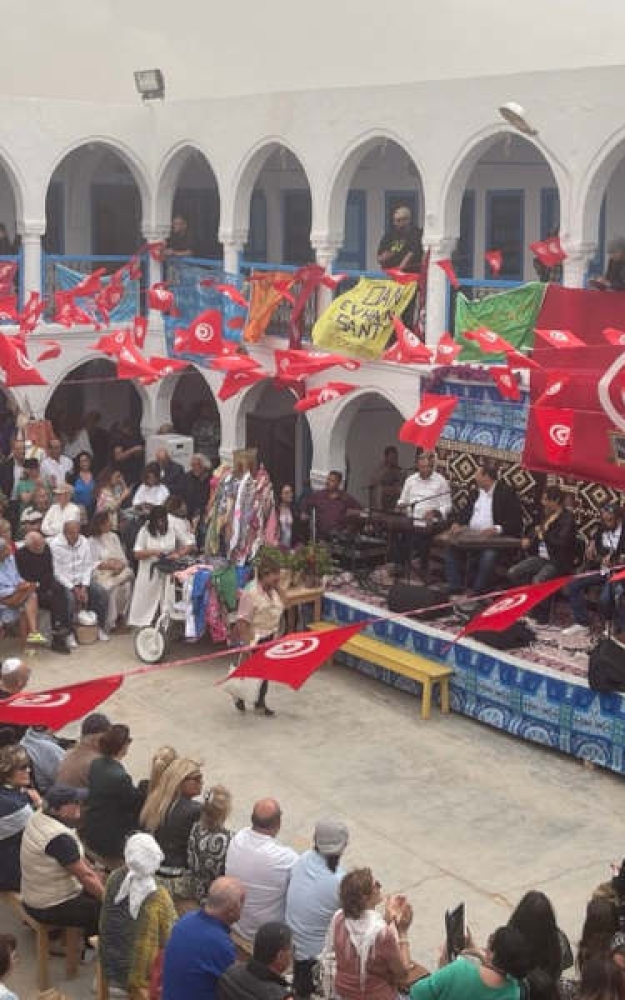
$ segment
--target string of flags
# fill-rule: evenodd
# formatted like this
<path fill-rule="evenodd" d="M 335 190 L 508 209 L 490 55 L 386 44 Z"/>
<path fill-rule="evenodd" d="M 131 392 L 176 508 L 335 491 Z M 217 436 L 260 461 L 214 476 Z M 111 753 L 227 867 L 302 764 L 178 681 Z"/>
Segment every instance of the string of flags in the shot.
<path fill-rule="evenodd" d="M 280 638 L 252 646 L 237 648 L 235 654 L 250 653 L 226 676 L 217 681 L 217 686 L 235 677 L 263 680 L 284 684 L 297 690 L 353 636 L 365 628 L 390 616 L 366 619 L 346 626 L 338 626 L 319 632 L 288 633 Z M 0 702 L 0 721 L 7 724 L 26 725 L 45 725 L 54 732 L 89 713 L 118 690 L 127 678 L 192 662 L 210 662 L 232 657 L 232 650 L 227 649 L 191 659 L 139 667 L 125 674 L 118 673 L 82 682 L 35 692 L 24 691 Z M 466 637 L 485 631 L 504 631 L 539 604 L 578 577 L 561 577 L 542 583 L 528 585 L 484 595 L 481 600 L 486 605 L 472 617 L 455 636 L 451 645 Z M 613 568 L 611 579 L 614 583 L 625 578 L 625 567 L 621 565 Z M 425 614 L 424 609 L 418 609 L 393 617 L 410 618 Z"/>

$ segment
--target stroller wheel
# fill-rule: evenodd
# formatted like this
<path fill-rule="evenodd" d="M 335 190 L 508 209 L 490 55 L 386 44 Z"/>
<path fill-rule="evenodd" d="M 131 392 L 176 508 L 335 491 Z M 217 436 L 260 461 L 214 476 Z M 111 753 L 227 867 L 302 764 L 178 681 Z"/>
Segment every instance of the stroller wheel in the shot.
<path fill-rule="evenodd" d="M 152 664 L 160 662 L 165 655 L 168 646 L 166 634 L 160 629 L 154 626 L 148 626 L 141 629 L 136 633 L 134 641 L 135 653 L 139 660 L 148 664 Z"/>

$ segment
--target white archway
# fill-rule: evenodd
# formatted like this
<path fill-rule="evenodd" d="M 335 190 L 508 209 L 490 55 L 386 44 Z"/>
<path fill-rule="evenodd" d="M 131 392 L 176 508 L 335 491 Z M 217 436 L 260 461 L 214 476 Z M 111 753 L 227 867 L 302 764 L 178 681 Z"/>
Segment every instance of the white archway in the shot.
<path fill-rule="evenodd" d="M 59 411 L 70 406 L 72 416 L 83 416 L 92 409 L 101 412 L 103 426 L 107 427 L 129 416 L 127 401 L 133 397 L 137 400 L 136 415 L 141 425 L 152 409 L 147 388 L 135 381 L 116 379 L 116 363 L 99 352 L 85 350 L 64 365 L 60 370 L 56 368 L 54 381 L 48 386 L 41 406 L 42 414 L 54 414 L 55 402 Z M 90 367 L 95 372 L 91 376 Z M 93 362 L 98 362 L 97 369 Z"/>
<path fill-rule="evenodd" d="M 508 136 L 527 143 L 539 153 L 551 170 L 559 194 L 561 218 L 561 231 L 563 235 L 568 224 L 570 195 L 570 186 L 569 173 L 555 155 L 538 139 L 528 136 L 521 136 L 507 127 L 498 125 L 492 125 L 486 127 L 468 139 L 453 159 L 440 187 L 439 208 L 435 215 L 435 227 L 440 220 L 440 235 L 448 237 L 459 237 L 460 208 L 469 177 L 477 164 L 487 151 Z"/>
<path fill-rule="evenodd" d="M 230 195 L 230 204 L 223 212 L 226 230 L 235 233 L 239 241 L 244 244 L 250 236 L 250 218 L 252 207 L 252 196 L 267 168 L 276 163 L 276 172 L 284 170 L 285 175 L 298 175 L 296 185 L 290 184 L 290 190 L 299 189 L 307 191 L 310 202 L 311 229 L 315 211 L 314 194 L 310 179 L 310 174 L 303 157 L 289 142 L 277 137 L 266 137 L 255 145 L 242 159 L 234 175 Z M 276 215 L 281 215 L 284 208 L 275 198 L 273 204 L 267 206 L 267 225 L 271 224 Z M 289 181 L 284 185 L 278 177 L 277 183 L 270 186 L 272 193 L 289 190 Z M 283 252 L 277 253 L 269 247 L 268 252 L 269 259 L 282 258 Z M 278 245 L 277 238 L 274 242 L 274 247 Z"/>
<path fill-rule="evenodd" d="M 369 501 L 368 486 L 375 468 L 381 464 L 384 447 L 395 444 L 400 454 L 400 465 L 411 468 L 415 449 L 398 441 L 398 430 L 414 409 L 407 409 L 407 401 L 382 388 L 363 387 L 325 406 L 311 412 L 311 424 L 315 449 L 314 454 L 315 479 L 319 482 L 332 468 L 344 473 L 347 490 L 367 507 Z"/>
<path fill-rule="evenodd" d="M 194 256 L 214 257 L 219 255 L 218 240 L 221 201 L 220 192 L 221 186 L 209 155 L 195 142 L 189 140 L 180 143 L 166 154 L 157 175 L 155 199 L 155 224 L 159 232 L 168 232 L 172 214 L 180 214 L 187 218 L 196 246 Z"/>
<path fill-rule="evenodd" d="M 602 203 L 611 182 L 620 166 L 625 163 L 625 128 L 621 128 L 616 131 L 604 142 L 588 165 L 577 190 L 575 201 L 575 218 L 579 228 L 575 234 L 582 245 L 597 244 L 599 237 L 599 223 Z M 617 223 L 619 236 L 623 234 L 622 228 L 623 222 Z M 619 185 L 619 196 L 621 203 L 624 199 L 620 195 L 621 185 Z M 611 213 L 606 211 L 606 219 L 610 218 Z"/>
<path fill-rule="evenodd" d="M 126 145 L 112 138 L 96 135 L 75 141 L 56 156 L 47 173 L 42 198 L 41 215 L 46 221 L 47 250 L 79 255 L 95 252 L 106 254 L 132 254 L 140 245 L 144 219 L 152 218 L 152 186 L 147 168 Z"/>
<path fill-rule="evenodd" d="M 379 178 L 373 180 L 373 186 L 381 190 L 391 188 L 398 183 L 392 176 L 402 177 L 399 183 L 408 188 L 402 194 L 415 193 L 417 216 L 414 221 L 422 227 L 424 223 L 427 199 L 423 165 L 405 138 L 385 128 L 375 128 L 353 139 L 342 151 L 333 168 L 321 203 L 319 216 L 314 216 L 313 238 L 328 239 L 339 247 L 343 246 L 345 235 L 345 222 L 348 193 L 356 175 L 368 158 L 379 153 L 381 162 L 389 152 L 404 158 L 406 169 L 402 175 L 398 173 L 397 164 L 392 164 L 392 171 L 386 170 L 382 161 L 378 171 Z M 374 224 L 378 232 L 371 235 L 370 243 L 376 245 L 386 225 L 386 205 L 374 215 Z M 367 217 L 371 214 L 367 205 Z M 412 173 L 407 180 L 406 173 Z"/>

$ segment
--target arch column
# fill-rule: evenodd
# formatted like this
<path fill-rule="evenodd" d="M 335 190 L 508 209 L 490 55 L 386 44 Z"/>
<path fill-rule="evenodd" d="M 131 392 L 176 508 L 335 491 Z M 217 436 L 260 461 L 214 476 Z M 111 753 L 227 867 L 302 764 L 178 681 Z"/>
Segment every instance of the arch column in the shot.
<path fill-rule="evenodd" d="M 32 290 L 41 294 L 42 288 L 42 251 L 41 238 L 46 229 L 46 223 L 42 220 L 31 221 L 25 220 L 18 223 L 18 231 L 21 237 L 22 249 L 22 264 L 23 268 L 22 287 L 26 297 Z"/>
<path fill-rule="evenodd" d="M 229 274 L 238 275 L 240 271 L 240 258 L 248 238 L 248 229 L 230 230 L 219 230 L 219 239 L 223 247 L 223 263 L 224 271 Z"/>
<path fill-rule="evenodd" d="M 567 257 L 563 263 L 563 285 L 571 288 L 584 288 L 588 265 L 596 253 L 597 247 L 596 242 L 566 242 L 565 247 Z"/>
<path fill-rule="evenodd" d="M 446 328 L 447 323 L 448 280 L 442 269 L 436 266 L 436 262 L 449 258 L 455 247 L 456 243 L 455 237 L 426 234 L 423 239 L 424 251 L 430 251 L 430 262 L 427 283 L 426 320 L 426 342 L 429 346 L 437 343 Z"/>
<path fill-rule="evenodd" d="M 311 244 L 314 250 L 317 264 L 329 272 L 337 255 L 343 243 L 343 238 L 336 234 L 311 234 Z M 318 288 L 317 310 L 318 316 L 329 306 L 333 298 L 332 290 L 322 285 Z"/>
<path fill-rule="evenodd" d="M 151 243 L 164 241 L 169 233 L 169 224 L 155 224 L 142 227 L 142 236 L 145 241 Z M 147 258 L 147 280 L 149 288 L 163 280 L 163 268 L 162 263 L 156 260 L 148 253 Z M 149 327 L 150 331 L 162 336 L 164 328 L 162 313 L 157 310 L 148 310 Z"/>

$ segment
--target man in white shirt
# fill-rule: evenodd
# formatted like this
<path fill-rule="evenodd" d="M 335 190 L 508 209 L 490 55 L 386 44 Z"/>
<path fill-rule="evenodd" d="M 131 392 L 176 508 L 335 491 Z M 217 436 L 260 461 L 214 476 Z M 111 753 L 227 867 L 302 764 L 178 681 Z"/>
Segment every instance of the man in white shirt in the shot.
<path fill-rule="evenodd" d="M 445 556 L 446 577 L 452 594 L 462 592 L 466 587 L 471 595 L 485 593 L 490 589 L 493 582 L 496 563 L 502 552 L 500 548 L 488 546 L 488 540 L 500 535 L 520 538 L 522 531 L 522 510 L 518 494 L 499 478 L 496 464 L 486 458 L 477 469 L 475 475 L 477 493 L 465 509 L 463 523 L 453 522 L 448 532 L 451 538 L 461 532 L 475 535 L 475 543 L 471 548 L 463 549 L 451 544 L 447 545 Z"/>
<path fill-rule="evenodd" d="M 251 820 L 252 825 L 239 831 L 230 842 L 226 858 L 226 876 L 235 877 L 243 883 L 246 893 L 245 900 L 238 923 L 233 928 L 245 945 L 251 946 L 255 933 L 260 926 L 269 921 L 284 921 L 287 891 L 292 869 L 298 859 L 296 852 L 276 840 L 281 824 L 281 811 L 279 803 L 273 799 L 262 799 L 254 805 Z"/>
<path fill-rule="evenodd" d="M 393 559 L 399 573 L 415 553 L 419 555 L 422 572 L 426 574 L 429 554 L 434 534 L 441 530 L 452 509 L 452 501 L 450 484 L 441 474 L 435 471 L 435 455 L 431 452 L 421 452 L 416 459 L 416 471 L 406 479 L 398 501 L 398 509 L 412 519 L 416 529 L 411 538 L 400 532 L 393 533 Z"/>
<path fill-rule="evenodd" d="M 40 469 L 41 477 L 46 484 L 53 489 L 67 482 L 67 475 L 73 473 L 73 461 L 67 456 L 62 454 L 62 449 L 61 442 L 57 439 L 51 439 L 49 442 L 46 456 L 41 462 Z"/>
<path fill-rule="evenodd" d="M 62 482 L 53 489 L 54 502 L 45 513 L 41 526 L 41 531 L 43 535 L 50 539 L 61 533 L 64 525 L 67 521 L 80 521 L 80 508 L 72 502 L 73 488 L 70 484 Z"/>
<path fill-rule="evenodd" d="M 50 544 L 55 579 L 64 590 L 68 608 L 68 617 L 71 622 L 78 610 L 87 609 L 92 610 L 96 613 L 99 627 L 98 636 L 101 641 L 108 641 L 109 637 L 105 629 L 108 604 L 108 598 L 105 590 L 92 580 L 94 565 L 88 540 L 80 532 L 80 523 L 76 521 L 67 521 L 63 526 L 62 532 L 53 539 Z M 72 633 L 68 639 L 68 645 L 73 648 L 77 645 L 75 637 Z"/>

